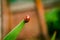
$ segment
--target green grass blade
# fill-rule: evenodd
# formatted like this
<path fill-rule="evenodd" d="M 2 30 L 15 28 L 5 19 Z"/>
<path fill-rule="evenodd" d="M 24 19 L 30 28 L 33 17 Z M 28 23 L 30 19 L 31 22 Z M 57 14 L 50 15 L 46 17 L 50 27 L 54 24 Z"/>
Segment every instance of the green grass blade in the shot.
<path fill-rule="evenodd" d="M 56 34 L 56 33 L 55 31 L 51 39 L 51 40 L 55 40 Z"/>
<path fill-rule="evenodd" d="M 8 33 L 3 39 L 4 40 L 16 40 L 16 39 L 18 35 L 21 31 L 25 23 L 23 19 L 19 24 Z"/>

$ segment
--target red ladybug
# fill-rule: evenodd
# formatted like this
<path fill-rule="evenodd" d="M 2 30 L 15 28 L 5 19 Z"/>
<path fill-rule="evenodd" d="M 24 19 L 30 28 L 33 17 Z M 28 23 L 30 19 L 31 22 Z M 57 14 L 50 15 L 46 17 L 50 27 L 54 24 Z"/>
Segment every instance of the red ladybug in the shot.
<path fill-rule="evenodd" d="M 29 23 L 30 17 L 28 14 L 24 19 L 24 20 L 27 24 L 28 21 Z"/>

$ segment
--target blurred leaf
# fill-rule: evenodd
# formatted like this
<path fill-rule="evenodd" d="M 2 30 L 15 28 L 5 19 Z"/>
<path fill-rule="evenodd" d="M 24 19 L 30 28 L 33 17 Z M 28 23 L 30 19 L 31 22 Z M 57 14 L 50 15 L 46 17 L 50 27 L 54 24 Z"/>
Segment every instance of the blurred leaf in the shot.
<path fill-rule="evenodd" d="M 55 40 L 56 34 L 56 33 L 55 31 L 51 39 L 51 40 Z"/>

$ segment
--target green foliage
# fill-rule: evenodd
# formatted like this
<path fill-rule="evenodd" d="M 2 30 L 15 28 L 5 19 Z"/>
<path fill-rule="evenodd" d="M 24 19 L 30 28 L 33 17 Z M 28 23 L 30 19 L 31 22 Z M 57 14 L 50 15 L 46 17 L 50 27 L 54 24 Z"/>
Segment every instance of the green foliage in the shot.
<path fill-rule="evenodd" d="M 7 0 L 8 3 L 13 3 L 17 1 L 18 0 Z"/>
<path fill-rule="evenodd" d="M 46 21 L 49 25 L 51 21 L 52 22 L 54 27 L 55 28 L 60 29 L 59 20 L 60 22 L 59 18 L 60 20 L 60 13 L 58 12 L 60 12 L 58 8 L 55 8 L 53 9 L 48 12 L 47 11 L 45 15 Z"/>
<path fill-rule="evenodd" d="M 51 11 L 46 12 L 45 16 L 47 21 L 57 21 L 58 20 L 57 15 L 57 13 L 58 9 L 56 8 L 54 9 L 49 10 Z"/>
<path fill-rule="evenodd" d="M 48 27 L 48 31 L 51 38 L 52 37 L 54 31 L 57 31 L 58 36 L 56 37 L 60 37 L 60 31 L 59 33 L 60 29 L 60 9 L 58 8 L 54 8 L 52 9 L 47 12 L 46 12 L 45 16 Z M 55 37 L 52 38 L 53 40 L 54 38 Z"/>

